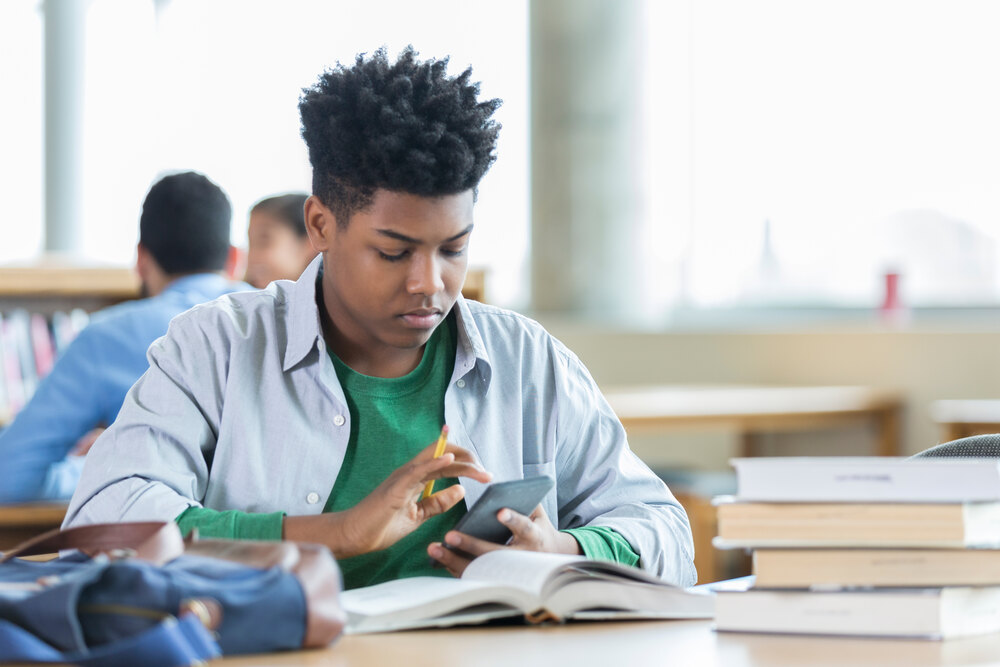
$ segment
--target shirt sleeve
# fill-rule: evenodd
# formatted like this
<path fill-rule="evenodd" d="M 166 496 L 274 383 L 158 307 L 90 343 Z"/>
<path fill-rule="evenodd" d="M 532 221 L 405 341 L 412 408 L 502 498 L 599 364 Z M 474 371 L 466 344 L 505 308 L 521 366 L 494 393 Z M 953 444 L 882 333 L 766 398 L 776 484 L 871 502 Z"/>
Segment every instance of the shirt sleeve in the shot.
<path fill-rule="evenodd" d="M 43 499 L 68 499 L 72 493 L 80 472 L 79 464 L 62 462 L 79 438 L 99 424 L 105 411 L 101 398 L 100 375 L 104 348 L 101 329 L 92 325 L 83 330 L 59 358 L 52 370 L 40 383 L 31 399 L 22 409 L 11 424 L 0 435 L 0 459 L 3 463 L 4 473 L 0 485 L 0 503 L 12 503 Z"/>
<path fill-rule="evenodd" d="M 148 370 L 129 390 L 117 418 L 95 443 L 87 456 L 80 480 L 69 506 L 64 526 L 127 521 L 172 521 L 190 507 L 201 507 L 206 493 L 221 413 L 226 360 L 204 341 L 205 332 L 182 315 L 173 319 L 166 336 L 154 341 L 147 352 Z"/>
<path fill-rule="evenodd" d="M 553 409 L 556 422 L 555 466 L 560 507 L 558 528 L 605 527 L 617 533 L 639 557 L 638 566 L 675 585 L 692 586 L 697 577 L 693 561 L 693 542 L 687 515 L 668 488 L 629 448 L 625 430 L 586 369 L 576 356 L 561 346 L 556 351 L 561 363 L 555 364 Z"/>
<path fill-rule="evenodd" d="M 636 566 L 640 558 L 625 538 L 613 530 L 604 526 L 587 526 L 568 530 L 563 531 L 573 536 L 579 544 L 584 556 L 589 559 L 609 561 L 628 566 Z"/>
<path fill-rule="evenodd" d="M 183 535 L 187 535 L 196 527 L 200 537 L 277 541 L 282 539 L 283 512 L 267 513 L 249 513 L 235 510 L 221 511 L 198 507 L 189 507 L 175 519 Z"/>

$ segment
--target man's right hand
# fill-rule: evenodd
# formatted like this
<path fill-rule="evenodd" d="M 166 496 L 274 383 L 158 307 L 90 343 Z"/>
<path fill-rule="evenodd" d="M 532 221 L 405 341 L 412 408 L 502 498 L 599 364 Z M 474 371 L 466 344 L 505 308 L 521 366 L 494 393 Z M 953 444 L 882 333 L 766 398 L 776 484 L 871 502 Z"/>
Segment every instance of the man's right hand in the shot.
<path fill-rule="evenodd" d="M 432 443 L 412 460 L 396 470 L 370 494 L 351 509 L 340 512 L 308 516 L 286 517 L 284 521 L 284 539 L 306 542 L 318 542 L 328 545 L 336 558 L 341 559 L 387 548 L 413 531 L 429 518 L 447 511 L 464 498 L 464 488 L 456 484 L 436 492 L 425 499 L 421 499 L 421 493 L 427 481 L 448 477 L 466 477 L 484 483 L 490 482 L 491 475 L 476 464 L 470 451 L 449 443 L 444 454 L 436 460 L 433 456 L 436 443 Z"/>

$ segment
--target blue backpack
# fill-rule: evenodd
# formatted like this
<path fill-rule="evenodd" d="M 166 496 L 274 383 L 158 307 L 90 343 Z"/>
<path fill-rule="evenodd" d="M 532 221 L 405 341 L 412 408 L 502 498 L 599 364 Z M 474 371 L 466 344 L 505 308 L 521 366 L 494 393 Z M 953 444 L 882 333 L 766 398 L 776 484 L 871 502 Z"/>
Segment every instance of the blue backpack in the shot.
<path fill-rule="evenodd" d="M 185 544 L 175 524 L 158 522 L 85 526 L 47 533 L 5 554 L 0 560 L 0 662 L 58 662 L 100 667 L 135 665 L 171 667 L 195 664 L 223 654 L 258 653 L 329 645 L 341 634 L 346 616 L 339 604 L 340 573 L 328 548 L 294 543 L 194 539 Z M 75 548 L 67 555 L 44 561 L 22 558 L 31 555 Z"/>

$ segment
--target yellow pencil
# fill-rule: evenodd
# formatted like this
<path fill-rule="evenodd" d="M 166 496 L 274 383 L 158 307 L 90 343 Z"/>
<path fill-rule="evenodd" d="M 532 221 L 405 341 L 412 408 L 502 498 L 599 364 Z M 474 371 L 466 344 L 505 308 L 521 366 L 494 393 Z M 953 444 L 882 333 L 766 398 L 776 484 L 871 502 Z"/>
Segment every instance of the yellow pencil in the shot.
<path fill-rule="evenodd" d="M 443 425 L 439 438 L 437 442 L 434 454 L 434 458 L 437 458 L 444 454 L 447 443 L 448 425 Z M 431 480 L 426 483 L 421 499 L 427 499 L 433 492 L 434 480 Z"/>

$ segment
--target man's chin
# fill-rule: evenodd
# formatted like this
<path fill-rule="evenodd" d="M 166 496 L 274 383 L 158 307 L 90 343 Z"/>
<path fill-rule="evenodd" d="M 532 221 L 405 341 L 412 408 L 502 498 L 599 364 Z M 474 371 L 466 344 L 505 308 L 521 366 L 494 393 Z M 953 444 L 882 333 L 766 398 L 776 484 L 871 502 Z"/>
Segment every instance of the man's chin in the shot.
<path fill-rule="evenodd" d="M 400 349 L 407 350 L 413 350 L 418 349 L 427 344 L 437 327 L 430 329 L 407 329 L 399 333 L 392 338 L 392 345 Z"/>

